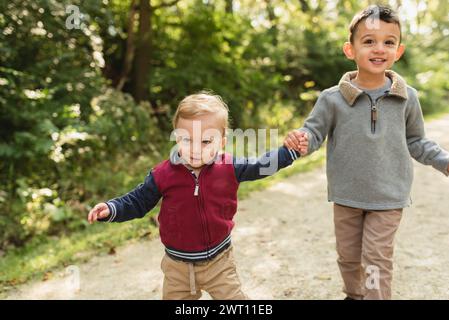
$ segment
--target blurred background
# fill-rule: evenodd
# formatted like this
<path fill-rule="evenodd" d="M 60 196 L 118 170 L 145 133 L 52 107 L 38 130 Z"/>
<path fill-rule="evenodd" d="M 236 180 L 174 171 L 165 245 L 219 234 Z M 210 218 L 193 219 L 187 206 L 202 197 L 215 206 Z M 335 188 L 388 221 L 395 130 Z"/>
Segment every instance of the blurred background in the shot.
<path fill-rule="evenodd" d="M 187 95 L 203 89 L 209 89 L 222 96 L 230 107 L 233 128 L 278 128 L 281 134 L 301 125 L 321 90 L 336 84 L 344 72 L 355 69 L 353 63 L 344 57 L 341 48 L 348 35 L 348 26 L 353 14 L 374 1 L 344 0 L 111 0 L 96 1 L 11 0 L 0 3 L 0 288 L 8 288 L 35 276 L 47 277 L 50 268 L 86 259 L 88 250 L 113 252 L 115 246 L 126 240 L 154 235 L 157 231 L 148 227 L 148 219 L 119 226 L 94 225 L 89 228 L 85 220 L 87 213 L 94 204 L 125 193 L 141 181 L 152 166 L 167 157 L 170 146 L 171 118 L 180 100 Z M 419 92 L 423 111 L 427 115 L 448 111 L 449 85 L 449 1 L 413 0 L 385 2 L 398 11 L 402 20 L 403 40 L 407 48 L 405 56 L 393 67 Z"/>

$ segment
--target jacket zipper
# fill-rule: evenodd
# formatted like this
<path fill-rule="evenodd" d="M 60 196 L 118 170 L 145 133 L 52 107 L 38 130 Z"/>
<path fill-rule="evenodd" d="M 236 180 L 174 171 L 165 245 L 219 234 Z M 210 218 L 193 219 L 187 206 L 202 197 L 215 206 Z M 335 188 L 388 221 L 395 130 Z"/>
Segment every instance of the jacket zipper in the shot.
<path fill-rule="evenodd" d="M 368 97 L 370 101 L 371 115 L 371 131 L 373 135 L 376 131 L 376 124 L 378 120 L 378 104 L 380 100 L 389 95 L 389 92 L 386 92 L 385 94 L 377 98 L 374 102 L 369 94 L 365 93 Z"/>
<path fill-rule="evenodd" d="M 194 171 L 192 169 L 190 172 L 193 178 L 194 178 L 195 183 L 194 194 L 192 195 L 196 196 L 199 196 L 199 178 L 196 176 Z M 201 175 L 201 172 L 200 173 Z"/>
<path fill-rule="evenodd" d="M 201 175 L 201 171 L 198 177 L 195 175 L 194 170 L 190 171 L 193 177 L 195 182 L 195 186 L 193 195 L 196 197 L 198 209 L 201 219 L 201 224 L 203 232 L 203 240 L 206 246 L 206 251 L 208 255 L 209 252 L 209 240 L 207 226 L 207 222 L 205 217 L 202 213 L 202 209 L 201 198 L 200 193 L 199 178 Z M 207 168 L 203 168 L 204 171 Z"/>

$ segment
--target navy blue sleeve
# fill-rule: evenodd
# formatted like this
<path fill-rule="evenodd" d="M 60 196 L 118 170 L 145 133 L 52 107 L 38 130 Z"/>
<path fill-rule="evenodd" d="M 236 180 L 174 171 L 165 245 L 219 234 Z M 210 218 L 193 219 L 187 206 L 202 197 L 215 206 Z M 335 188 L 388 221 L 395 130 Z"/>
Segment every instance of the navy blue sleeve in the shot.
<path fill-rule="evenodd" d="M 158 190 L 152 173 L 150 172 L 146 177 L 144 183 L 139 184 L 135 189 L 122 196 L 110 200 L 106 202 L 110 212 L 110 215 L 106 218 L 98 221 L 111 222 L 123 222 L 137 218 L 141 218 L 152 209 L 155 207 L 162 196 Z"/>
<path fill-rule="evenodd" d="M 233 162 L 236 177 L 238 182 L 249 181 L 265 178 L 266 177 L 272 175 L 281 169 L 292 164 L 294 160 L 298 159 L 300 155 L 297 151 L 288 149 L 284 146 L 277 149 L 271 150 L 259 158 L 233 158 L 234 164 Z"/>

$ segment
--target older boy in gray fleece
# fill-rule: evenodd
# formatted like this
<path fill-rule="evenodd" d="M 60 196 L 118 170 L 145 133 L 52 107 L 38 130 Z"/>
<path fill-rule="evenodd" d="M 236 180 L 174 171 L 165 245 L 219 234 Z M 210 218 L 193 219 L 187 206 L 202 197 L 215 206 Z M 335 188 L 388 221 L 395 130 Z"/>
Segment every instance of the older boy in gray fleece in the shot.
<path fill-rule="evenodd" d="M 430 165 L 448 176 L 449 153 L 441 149 L 436 143 L 425 138 L 423 117 L 416 90 L 406 84 L 398 74 L 388 70 L 386 85 L 376 90 L 360 90 L 351 81 L 358 72 L 350 72 L 344 75 L 338 86 L 323 91 L 310 115 L 300 130 L 308 133 L 308 153 L 312 153 L 319 148 L 328 136 L 327 151 L 328 200 L 342 205 L 370 210 L 386 210 L 406 207 L 410 205 L 410 194 L 413 177 L 413 165 L 411 156 L 422 164 Z M 370 120 L 373 107 L 377 109 L 377 120 Z"/>
<path fill-rule="evenodd" d="M 402 44 L 399 18 L 389 7 L 371 6 L 355 16 L 351 24 L 349 41 L 344 44 L 343 50 L 347 58 L 356 61 L 357 71 L 346 73 L 337 86 L 323 91 L 303 127 L 290 133 L 284 142 L 287 147 L 310 153 L 318 149 L 328 136 L 327 152 L 328 201 L 334 201 L 334 219 L 339 268 L 343 279 L 346 299 L 390 299 L 393 263 L 394 236 L 401 220 L 403 208 L 411 204 L 410 194 L 413 177 L 412 157 L 421 163 L 432 166 L 447 176 L 449 168 L 449 153 L 441 149 L 436 143 L 425 138 L 423 118 L 416 90 L 408 86 L 398 74 L 389 70 L 402 55 L 405 48 Z"/>

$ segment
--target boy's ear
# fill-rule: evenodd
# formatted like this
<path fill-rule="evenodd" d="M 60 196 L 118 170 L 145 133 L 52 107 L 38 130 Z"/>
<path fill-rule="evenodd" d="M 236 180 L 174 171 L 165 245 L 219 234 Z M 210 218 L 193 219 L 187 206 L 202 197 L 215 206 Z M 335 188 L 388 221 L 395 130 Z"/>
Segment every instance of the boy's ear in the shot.
<path fill-rule="evenodd" d="M 351 60 L 354 60 L 354 50 L 352 44 L 349 42 L 345 42 L 343 46 L 343 51 L 346 57 Z"/>
<path fill-rule="evenodd" d="M 400 44 L 396 52 L 396 56 L 395 61 L 397 61 L 401 58 L 405 51 L 405 46 L 404 44 Z"/>

